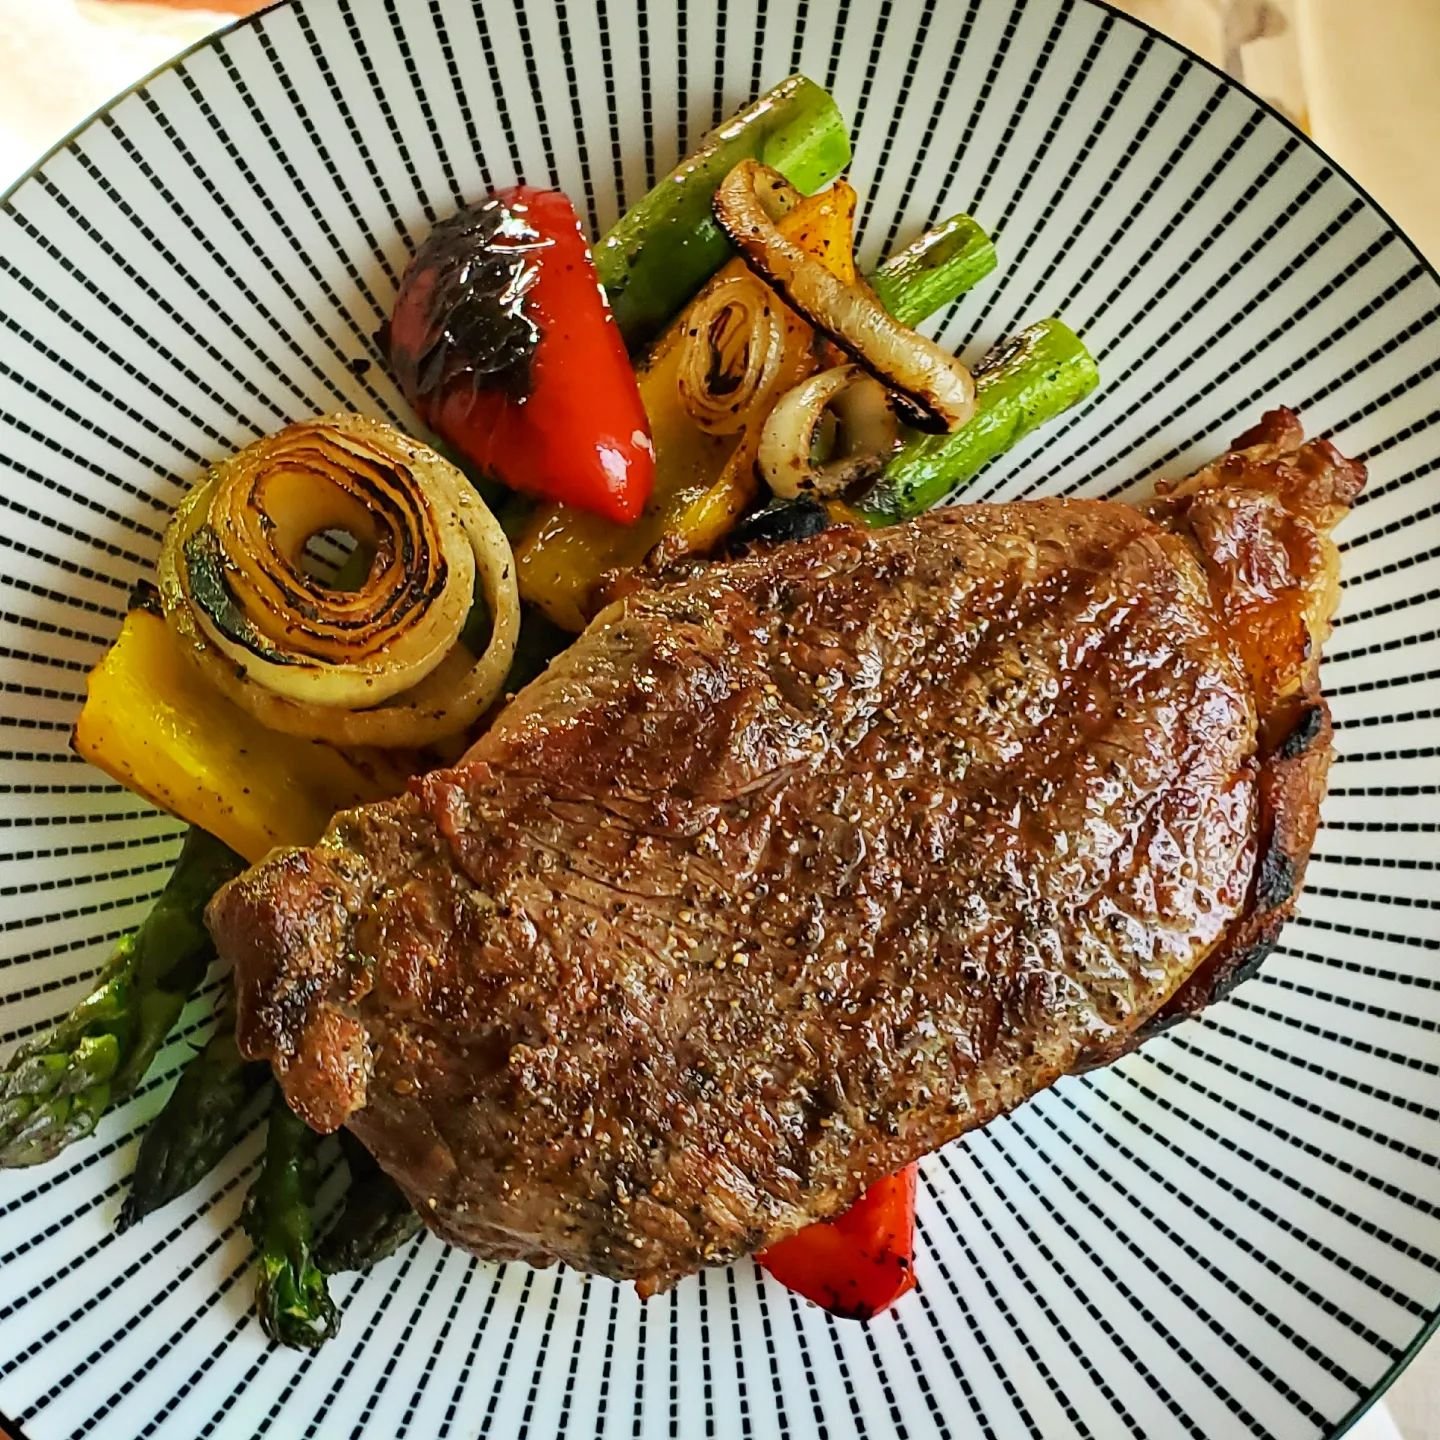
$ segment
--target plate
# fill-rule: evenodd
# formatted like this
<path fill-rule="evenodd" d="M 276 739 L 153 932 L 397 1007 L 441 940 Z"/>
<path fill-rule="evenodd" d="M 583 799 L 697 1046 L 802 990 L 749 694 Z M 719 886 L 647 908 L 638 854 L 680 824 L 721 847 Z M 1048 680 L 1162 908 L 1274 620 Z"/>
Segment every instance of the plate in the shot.
<path fill-rule="evenodd" d="M 869 1326 L 831 1320 L 743 1264 L 707 1272 L 643 1306 L 630 1290 L 562 1271 L 481 1264 L 430 1240 L 341 1285 L 342 1335 L 313 1357 L 267 1348 L 249 1317 L 248 1247 L 236 1224 L 259 1133 L 195 1193 L 121 1239 L 112 1229 L 139 1132 L 208 1025 L 222 976 L 211 976 L 138 1094 L 51 1168 L 0 1176 L 0 1408 L 27 1437 L 635 1437 L 1336 1435 L 1375 1396 L 1434 1323 L 1440 1285 L 1436 824 L 1440 687 L 1440 282 L 1383 214 L 1300 135 L 1205 65 L 1099 5 L 1048 0 L 687 0 L 300 0 L 243 22 L 164 69 L 95 117 L 13 190 L 0 211 L 4 325 L 0 369 L 0 666 L 6 698 L 0 722 L 0 1037 L 8 1046 L 64 1010 L 164 876 L 178 828 L 71 757 L 66 741 L 88 668 L 117 629 L 131 583 L 149 572 L 168 510 L 206 461 L 290 420 L 343 406 L 406 420 L 371 342 L 414 243 L 459 201 L 518 178 L 566 187 L 595 228 L 650 185 L 713 121 L 796 68 L 829 86 L 854 124 L 863 257 L 874 258 L 943 215 L 967 207 L 998 236 L 1002 268 L 943 317 L 940 334 L 973 354 L 1028 321 L 1060 312 L 1102 359 L 1099 397 L 986 472 L 969 498 L 1137 493 L 1154 476 L 1192 468 L 1277 402 L 1369 463 L 1372 481 L 1344 531 L 1345 608 L 1325 663 L 1340 752 L 1302 910 L 1261 975 L 1212 1012 L 1103 1073 L 1072 1080 L 924 1163 L 918 1292 Z"/>

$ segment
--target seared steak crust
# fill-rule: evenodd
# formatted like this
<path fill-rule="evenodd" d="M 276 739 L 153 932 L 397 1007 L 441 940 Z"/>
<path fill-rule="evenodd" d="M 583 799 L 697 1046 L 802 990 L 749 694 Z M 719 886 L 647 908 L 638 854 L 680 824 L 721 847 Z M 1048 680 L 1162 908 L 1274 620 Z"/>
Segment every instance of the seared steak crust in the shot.
<path fill-rule="evenodd" d="M 554 1260 L 658 1289 L 697 1267 L 749 1253 L 849 1204 L 870 1181 L 1022 1101 L 1089 1057 L 1120 1050 L 1254 909 L 1265 790 L 1253 677 L 1217 615 L 1203 548 L 1129 506 L 1089 501 L 959 507 L 886 532 L 839 529 L 647 587 L 612 604 L 455 768 L 425 775 L 404 798 L 342 814 L 320 847 L 277 854 L 223 891 L 210 912 L 217 943 L 235 963 L 242 1048 L 272 1061 L 291 1104 L 319 1129 L 349 1124 L 442 1236 L 487 1257 Z"/>
<path fill-rule="evenodd" d="M 1155 1017 L 1087 1057 L 1086 1068 L 1111 1061 L 1163 1029 L 1199 1012 L 1253 974 L 1273 948 L 1299 897 L 1333 757 L 1331 716 L 1320 687 L 1320 659 L 1339 592 L 1339 554 L 1329 534 L 1365 486 L 1365 467 L 1346 459 L 1324 438 L 1307 442 L 1293 411 L 1272 410 L 1220 460 L 1163 492 L 1145 511 L 1191 542 L 1207 575 L 1216 615 L 1247 671 L 1260 723 L 1257 739 L 1257 856 L 1246 901 L 1224 938 Z"/>

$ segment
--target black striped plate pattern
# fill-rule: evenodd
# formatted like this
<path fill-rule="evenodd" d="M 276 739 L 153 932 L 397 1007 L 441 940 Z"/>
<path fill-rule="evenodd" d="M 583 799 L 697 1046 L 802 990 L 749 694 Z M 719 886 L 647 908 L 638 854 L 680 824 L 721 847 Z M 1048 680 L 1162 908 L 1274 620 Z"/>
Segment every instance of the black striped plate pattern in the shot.
<path fill-rule="evenodd" d="M 150 570 L 168 510 L 206 460 L 285 422 L 342 405 L 406 420 L 370 342 L 412 246 L 461 200 L 517 178 L 564 185 L 601 227 L 719 116 L 797 67 L 830 86 L 853 121 L 867 260 L 951 211 L 968 207 L 999 236 L 1001 271 L 939 321 L 944 339 L 975 352 L 1029 320 L 1061 312 L 1101 355 L 1107 383 L 1096 400 L 986 472 L 972 495 L 1126 494 L 1212 454 L 1267 406 L 1284 401 L 1371 465 L 1372 483 L 1345 532 L 1345 611 L 1326 660 L 1340 754 L 1304 907 L 1262 975 L 1213 1013 L 1103 1074 L 1072 1081 L 925 1164 L 919 1292 L 867 1328 L 833 1321 L 742 1265 L 709 1272 L 642 1307 L 630 1291 L 568 1273 L 482 1265 L 428 1241 L 340 1288 L 342 1336 L 312 1358 L 266 1348 L 247 1316 L 250 1282 L 237 1214 L 260 1141 L 255 1132 L 198 1192 L 119 1240 L 112 1227 L 139 1132 L 209 1020 L 218 975 L 191 1006 L 141 1092 L 52 1168 L 0 1177 L 0 1409 L 32 1437 L 559 1437 L 1306 1436 L 1338 1433 L 1403 1358 L 1440 1304 L 1436 824 L 1440 695 L 1440 285 L 1408 242 L 1304 140 L 1201 64 L 1096 4 L 1025 0 L 300 0 L 237 26 L 128 93 L 60 148 L 0 206 L 0 678 L 0 1042 L 31 1036 L 65 1007 L 165 874 L 178 828 L 76 761 L 65 744 L 87 669 L 117 628 L 130 584 Z"/>

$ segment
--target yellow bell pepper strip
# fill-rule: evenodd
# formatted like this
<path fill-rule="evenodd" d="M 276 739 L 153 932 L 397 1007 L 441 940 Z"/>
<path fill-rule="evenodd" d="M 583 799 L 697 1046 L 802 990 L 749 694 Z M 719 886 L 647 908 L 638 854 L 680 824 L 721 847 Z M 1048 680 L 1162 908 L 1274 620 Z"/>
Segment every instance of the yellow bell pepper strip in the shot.
<path fill-rule="evenodd" d="M 313 844 L 337 810 L 397 793 L 405 783 L 405 770 L 366 752 L 358 759 L 325 745 L 272 732 L 219 693 L 189 661 L 161 615 L 139 606 L 128 613 L 119 637 L 88 677 L 87 698 L 71 737 L 76 752 L 131 790 L 206 831 L 253 863 L 275 846 Z"/>
<path fill-rule="evenodd" d="M 550 505 L 536 512 L 516 542 L 517 579 L 522 597 L 540 607 L 558 626 L 576 632 L 584 628 L 591 594 L 600 577 L 610 570 L 638 565 L 663 536 L 684 534 L 690 507 L 701 504 L 704 518 L 729 505 L 746 485 L 753 486 L 753 460 L 759 434 L 711 435 L 696 426 L 680 396 L 678 377 L 689 317 L 714 286 L 748 273 L 739 259 L 727 264 L 664 334 L 638 378 L 656 450 L 655 488 L 643 515 L 633 526 L 622 527 L 569 507 Z M 802 200 L 778 222 L 782 233 L 823 262 L 841 279 L 854 281 L 852 245 L 856 192 L 840 181 L 829 190 Z M 815 369 L 812 329 L 786 308 L 784 354 L 776 393 L 798 383 Z"/>

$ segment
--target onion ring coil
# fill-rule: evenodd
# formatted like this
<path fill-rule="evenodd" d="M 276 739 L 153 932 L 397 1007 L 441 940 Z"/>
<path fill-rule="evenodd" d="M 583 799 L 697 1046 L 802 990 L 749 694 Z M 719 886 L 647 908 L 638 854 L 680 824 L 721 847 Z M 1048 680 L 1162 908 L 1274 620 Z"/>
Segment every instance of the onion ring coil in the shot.
<path fill-rule="evenodd" d="M 700 296 L 687 317 L 677 378 L 680 397 L 697 428 L 714 435 L 736 434 L 746 429 L 773 399 L 776 380 L 785 358 L 786 329 L 780 303 L 771 291 L 750 274 L 740 273 L 721 280 Z"/>
<path fill-rule="evenodd" d="M 779 398 L 763 425 L 755 464 L 774 495 L 789 500 L 804 494 L 818 497 L 838 495 L 859 482 L 878 477 L 900 440 L 899 425 L 884 388 L 858 365 L 845 365 L 811 375 Z M 823 463 L 814 459 L 818 433 L 827 411 L 833 409 L 841 415 L 841 427 L 848 443 L 846 453 Z"/>
<path fill-rule="evenodd" d="M 272 730 L 348 746 L 413 747 L 458 734 L 476 721 L 502 688 L 518 633 L 519 605 L 510 546 L 498 524 L 460 473 L 441 457 L 382 422 L 357 415 L 341 414 L 294 425 L 254 443 L 214 468 L 179 505 L 163 541 L 158 577 L 166 618 L 212 683 Z M 304 568 L 306 545 L 323 530 L 346 530 L 372 558 L 358 589 L 343 590 Z M 478 578 L 492 620 L 484 653 L 475 657 L 459 642 Z"/>

